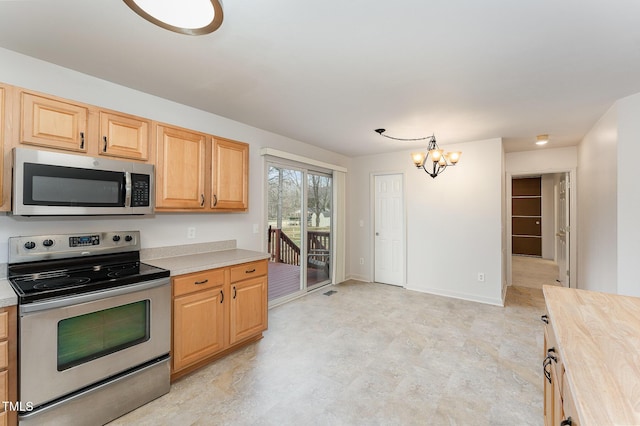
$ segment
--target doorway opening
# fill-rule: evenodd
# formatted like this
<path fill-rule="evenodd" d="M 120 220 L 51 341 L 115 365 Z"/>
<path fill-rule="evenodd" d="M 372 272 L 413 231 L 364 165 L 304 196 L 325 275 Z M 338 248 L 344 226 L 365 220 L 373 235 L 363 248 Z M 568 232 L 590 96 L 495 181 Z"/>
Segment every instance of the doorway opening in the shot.
<path fill-rule="evenodd" d="M 275 304 L 299 296 L 307 292 L 331 283 L 332 271 L 332 208 L 333 190 L 331 173 L 288 164 L 269 161 L 267 165 L 267 229 L 268 251 L 270 255 L 269 268 L 269 304 Z"/>
<path fill-rule="evenodd" d="M 575 271 L 575 237 L 571 229 L 571 224 L 575 219 L 575 201 L 572 197 L 572 179 L 574 171 L 546 173 L 534 175 L 510 176 L 508 203 L 509 218 L 508 225 L 510 238 L 507 262 L 508 276 L 510 280 L 510 285 L 539 288 L 543 285 L 560 285 L 568 287 L 576 287 L 572 272 Z"/>

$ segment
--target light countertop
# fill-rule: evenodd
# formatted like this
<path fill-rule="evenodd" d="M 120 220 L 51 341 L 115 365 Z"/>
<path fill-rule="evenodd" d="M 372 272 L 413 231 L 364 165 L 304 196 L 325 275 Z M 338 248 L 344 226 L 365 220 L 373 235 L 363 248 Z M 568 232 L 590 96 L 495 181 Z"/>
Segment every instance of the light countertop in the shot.
<path fill-rule="evenodd" d="M 170 270 L 172 276 L 196 272 L 260 260 L 268 259 L 270 255 L 264 252 L 254 251 L 235 248 L 235 241 L 198 244 L 169 247 L 157 249 L 143 250 L 141 253 L 141 260 L 145 263 L 158 267 Z"/>
<path fill-rule="evenodd" d="M 543 289 L 548 312 L 566 372 L 566 379 L 575 403 L 581 425 L 640 425 L 640 298 L 544 285 Z"/>
<path fill-rule="evenodd" d="M 6 278 L 7 272 L 7 265 L 3 263 L 0 263 L 0 308 L 10 306 L 17 305 L 17 297 L 12 287 Z"/>
<path fill-rule="evenodd" d="M 0 279 L 0 307 L 5 307 L 10 306 L 17 305 L 17 297 L 14 291 L 9 282 L 5 279 Z"/>

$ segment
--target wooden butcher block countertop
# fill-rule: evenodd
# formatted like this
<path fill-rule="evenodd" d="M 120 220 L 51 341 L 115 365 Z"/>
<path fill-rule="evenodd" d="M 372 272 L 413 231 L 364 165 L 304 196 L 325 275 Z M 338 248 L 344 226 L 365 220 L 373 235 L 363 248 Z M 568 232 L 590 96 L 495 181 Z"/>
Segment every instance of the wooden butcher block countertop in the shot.
<path fill-rule="evenodd" d="M 626 425 L 640 425 L 640 298 L 544 285 L 543 290 L 550 321 L 557 340 L 558 349 L 565 368 L 565 380 L 573 397 L 581 426 Z"/>

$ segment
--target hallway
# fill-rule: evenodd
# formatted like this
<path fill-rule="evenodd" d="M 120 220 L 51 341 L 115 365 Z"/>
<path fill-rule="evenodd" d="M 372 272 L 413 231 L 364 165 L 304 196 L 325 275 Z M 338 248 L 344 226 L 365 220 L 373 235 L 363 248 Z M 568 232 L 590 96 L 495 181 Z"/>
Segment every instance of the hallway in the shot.
<path fill-rule="evenodd" d="M 541 289 L 543 285 L 560 285 L 557 280 L 558 276 L 558 265 L 552 260 L 526 256 L 512 255 L 512 286 Z"/>

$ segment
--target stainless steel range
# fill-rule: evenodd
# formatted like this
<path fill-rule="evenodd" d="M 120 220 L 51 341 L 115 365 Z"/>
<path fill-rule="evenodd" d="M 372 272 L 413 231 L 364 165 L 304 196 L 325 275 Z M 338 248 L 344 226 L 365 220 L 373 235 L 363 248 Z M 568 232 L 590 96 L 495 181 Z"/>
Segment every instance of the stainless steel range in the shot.
<path fill-rule="evenodd" d="M 19 401 L 31 410 L 18 413 L 20 424 L 30 425 L 53 424 L 103 424 L 168 392 L 170 384 L 169 352 L 170 346 L 171 293 L 169 271 L 139 262 L 140 236 L 138 231 L 92 233 L 15 237 L 9 239 L 8 278 L 19 298 Z"/>

